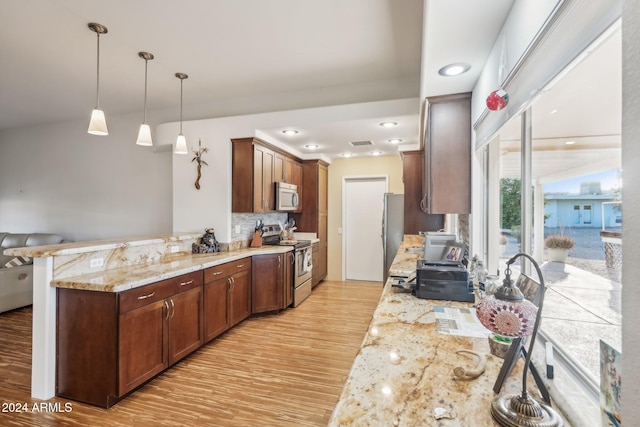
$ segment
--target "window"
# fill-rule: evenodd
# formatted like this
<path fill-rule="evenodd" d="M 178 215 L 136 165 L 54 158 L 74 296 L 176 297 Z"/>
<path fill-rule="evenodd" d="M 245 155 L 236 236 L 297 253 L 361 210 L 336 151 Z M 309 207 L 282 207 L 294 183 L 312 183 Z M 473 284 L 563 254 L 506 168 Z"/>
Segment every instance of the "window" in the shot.
<path fill-rule="evenodd" d="M 506 247 L 492 259 L 492 250 L 486 247 L 489 265 L 499 265 L 519 251 L 530 253 L 541 265 L 547 287 L 541 333 L 569 359 L 572 365 L 591 386 L 596 388 L 600 380 L 600 339 L 621 350 L 621 255 L 621 248 L 610 235 L 621 231 L 620 214 L 622 208 L 620 171 L 621 163 L 621 38 L 619 30 L 601 43 L 599 47 L 533 102 L 527 111 L 504 125 L 488 145 L 486 168 L 487 185 L 486 236 L 498 234 L 506 238 Z M 574 239 L 575 245 L 564 262 L 551 262 L 543 241 L 551 234 L 563 234 Z M 531 140 L 529 145 L 521 141 L 525 119 L 531 122 Z M 531 170 L 523 170 L 522 156 L 531 156 Z M 522 177 L 530 177 L 527 187 L 522 185 Z M 529 192 L 526 197 L 522 197 L 522 188 Z"/>

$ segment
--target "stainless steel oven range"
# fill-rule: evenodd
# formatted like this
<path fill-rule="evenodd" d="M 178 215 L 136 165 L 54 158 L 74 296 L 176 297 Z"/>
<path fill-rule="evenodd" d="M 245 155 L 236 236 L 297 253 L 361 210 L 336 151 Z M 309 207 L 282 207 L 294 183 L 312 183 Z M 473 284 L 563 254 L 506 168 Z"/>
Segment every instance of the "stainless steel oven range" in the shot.
<path fill-rule="evenodd" d="M 267 225 L 263 226 L 263 245 L 284 245 L 293 246 L 294 253 L 293 268 L 293 282 L 291 285 L 293 288 L 293 299 L 292 306 L 295 307 L 301 303 L 311 294 L 312 284 L 311 280 L 312 276 L 312 249 L 310 240 L 281 240 L 280 236 L 282 229 L 278 224 L 273 225 Z"/>

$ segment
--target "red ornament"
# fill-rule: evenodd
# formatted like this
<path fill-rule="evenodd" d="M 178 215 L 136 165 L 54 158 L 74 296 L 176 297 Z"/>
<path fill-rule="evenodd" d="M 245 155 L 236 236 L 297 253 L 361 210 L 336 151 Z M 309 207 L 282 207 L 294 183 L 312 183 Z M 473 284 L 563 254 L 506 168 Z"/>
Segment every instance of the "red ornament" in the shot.
<path fill-rule="evenodd" d="M 486 104 L 489 109 L 493 111 L 498 111 L 504 108 L 508 103 L 509 99 L 509 95 L 502 89 L 497 89 L 492 92 L 489 95 L 486 99 Z"/>

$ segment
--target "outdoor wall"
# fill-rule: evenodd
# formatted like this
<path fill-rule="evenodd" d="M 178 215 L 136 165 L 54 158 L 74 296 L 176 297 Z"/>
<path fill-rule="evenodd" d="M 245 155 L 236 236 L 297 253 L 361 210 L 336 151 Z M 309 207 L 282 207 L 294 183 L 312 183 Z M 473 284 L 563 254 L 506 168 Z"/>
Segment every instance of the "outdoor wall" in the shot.
<path fill-rule="evenodd" d="M 342 183 L 344 177 L 353 177 L 378 175 L 389 175 L 389 193 L 404 194 L 404 185 L 402 179 L 402 160 L 399 155 L 391 156 L 337 159 L 332 162 L 329 168 L 328 179 L 329 183 L 328 194 L 328 280 L 342 280 L 342 235 L 338 233 L 338 229 L 342 227 Z"/>
<path fill-rule="evenodd" d="M 149 147 L 136 146 L 135 142 L 141 119 L 140 114 L 128 116 L 109 116 L 107 110 L 107 117 L 110 134 L 106 136 L 94 136 L 87 133 L 88 120 L 67 122 L 20 129 L 11 129 L 0 132 L 0 231 L 29 233 L 44 232 L 60 234 L 66 239 L 76 241 L 171 233 L 171 153 L 153 152 Z"/>
<path fill-rule="evenodd" d="M 602 205 L 603 201 L 610 201 L 610 198 L 604 200 L 580 198 L 576 199 L 565 199 L 547 200 L 544 210 L 546 218 L 544 223 L 545 227 L 555 227 L 568 229 L 572 227 L 590 227 L 601 228 L 603 224 L 603 209 Z M 615 226 L 616 213 L 611 205 L 605 205 L 604 213 L 605 225 L 609 227 Z M 580 215 L 588 215 L 584 212 L 579 213 L 573 208 L 577 205 L 583 207 L 587 205 L 591 206 L 590 224 L 585 223 L 587 219 Z"/>

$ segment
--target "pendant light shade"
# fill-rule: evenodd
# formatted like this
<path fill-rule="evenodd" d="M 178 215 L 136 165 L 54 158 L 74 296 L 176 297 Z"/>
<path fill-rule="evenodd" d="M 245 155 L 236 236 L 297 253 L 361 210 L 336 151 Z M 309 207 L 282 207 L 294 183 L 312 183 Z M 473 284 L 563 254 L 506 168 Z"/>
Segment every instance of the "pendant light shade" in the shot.
<path fill-rule="evenodd" d="M 178 135 L 174 152 L 176 154 L 188 154 L 187 144 L 186 143 L 186 139 L 182 131 L 182 121 L 183 99 L 183 81 L 188 78 L 188 75 L 183 73 L 176 73 L 175 76 L 180 79 L 181 90 L 180 91 L 180 130 Z"/>
<path fill-rule="evenodd" d="M 89 126 L 88 133 L 94 135 L 103 136 L 108 135 L 108 130 L 105 117 L 103 110 L 95 108 L 92 112 Z"/>
<path fill-rule="evenodd" d="M 100 54 L 100 35 L 108 33 L 108 29 L 103 25 L 96 23 L 89 23 L 88 26 L 90 30 L 96 33 L 97 37 L 97 72 L 96 95 L 96 102 L 95 107 L 92 113 L 88 131 L 89 134 L 104 136 L 104 135 L 108 135 L 108 130 L 104 113 L 99 107 L 99 98 Z"/>
<path fill-rule="evenodd" d="M 151 130 L 149 125 L 145 123 L 143 123 L 140 127 L 136 143 L 137 145 L 146 146 L 151 146 L 153 145 L 152 141 Z"/>
<path fill-rule="evenodd" d="M 188 152 L 187 146 L 186 144 L 186 140 L 185 136 L 181 133 L 180 133 L 177 138 L 176 145 L 174 153 L 177 154 L 187 154 Z"/>
<path fill-rule="evenodd" d="M 141 58 L 145 60 L 145 75 L 144 98 L 144 117 L 143 122 L 140 127 L 138 136 L 136 144 L 143 146 L 153 146 L 151 132 L 150 126 L 146 122 L 146 114 L 147 92 L 147 73 L 148 61 L 154 59 L 154 55 L 148 52 L 139 52 L 138 55 Z"/>

